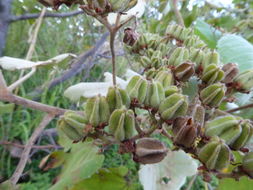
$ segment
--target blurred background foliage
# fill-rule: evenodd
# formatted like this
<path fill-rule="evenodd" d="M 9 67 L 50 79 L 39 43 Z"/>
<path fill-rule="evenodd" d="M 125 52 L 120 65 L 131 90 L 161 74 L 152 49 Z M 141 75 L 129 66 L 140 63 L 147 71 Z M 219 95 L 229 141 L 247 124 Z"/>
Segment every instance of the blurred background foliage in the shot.
<path fill-rule="evenodd" d="M 250 42 L 253 43 L 253 0 L 216 1 L 194 0 L 181 0 L 179 5 L 186 27 L 193 27 L 196 33 L 212 48 L 216 48 L 217 40 L 225 33 L 233 33 L 241 35 Z M 36 61 L 50 58 L 63 53 L 73 53 L 78 55 L 87 51 L 92 48 L 95 43 L 106 31 L 104 27 L 97 25 L 93 18 L 89 17 L 83 14 L 77 16 L 65 18 L 46 18 L 44 19 L 39 32 L 34 54 L 32 60 Z M 88 74 L 85 70 L 79 74 L 63 83 L 56 86 L 50 90 L 45 89 L 40 95 L 40 101 L 43 103 L 56 106 L 75 109 L 75 105 L 71 104 L 67 99 L 63 97 L 63 91 L 69 86 L 82 81 L 103 81 L 103 72 L 111 71 L 110 58 L 108 43 L 105 43 L 100 51 L 94 58 L 95 64 Z M 15 106 L 15 111 L 9 114 L 0 115 L 0 142 L 14 142 L 18 144 L 25 144 L 34 129 L 39 123 L 42 116 L 40 112 L 24 108 L 19 106 Z M 148 1 L 145 13 L 136 23 L 130 23 L 140 33 L 145 32 L 158 33 L 163 35 L 168 25 L 172 23 L 176 23 L 176 18 L 172 6 L 171 1 L 165 0 Z M 55 149 L 33 149 L 30 161 L 26 167 L 26 171 L 20 181 L 22 190 L 44 190 L 48 189 L 60 170 L 54 169 L 44 173 L 39 167 L 40 160 Z M 35 19 L 30 19 L 11 23 L 10 26 L 4 55 L 14 57 L 25 58 L 29 47 L 29 40 L 32 28 L 34 27 Z M 40 69 L 31 79 L 24 83 L 18 92 L 19 96 L 34 98 L 29 95 L 38 87 L 61 75 L 63 71 L 69 68 L 72 62 L 67 63 L 62 66 L 56 67 L 50 69 Z M 10 177 L 16 167 L 22 148 L 9 145 L 4 145 L 0 147 L 0 181 L 4 181 Z M 128 178 L 138 184 L 138 172 L 139 166 L 130 159 L 129 155 L 118 155 L 116 146 L 105 151 L 105 158 L 104 167 L 116 167 L 123 165 L 129 168 L 129 174 Z M 41 12 L 42 7 L 36 0 L 13 0 L 12 7 L 12 13 L 15 15 L 21 15 Z M 122 42 L 123 31 L 121 31 L 117 40 L 117 52 L 118 74 L 119 76 L 123 74 L 126 67 L 130 67 L 138 71 L 138 68 L 124 52 Z M 56 142 L 54 135 L 50 134 L 49 135 L 41 136 L 36 145 L 42 145 Z M 193 190 L 206 189 L 205 183 L 198 177 L 191 189 Z M 16 73 L 4 71 L 8 83 L 15 81 L 20 75 Z M 70 7 L 62 6 L 58 12 L 63 12 L 77 10 L 79 7 Z M 214 179 L 209 188 L 217 186 L 217 180 Z M 54 128 L 57 121 L 53 121 L 48 128 Z M 248 117 L 252 119 L 253 115 L 248 113 Z M 49 8 L 48 8 L 48 12 L 56 12 Z M 188 180 L 183 189 L 187 189 Z"/>

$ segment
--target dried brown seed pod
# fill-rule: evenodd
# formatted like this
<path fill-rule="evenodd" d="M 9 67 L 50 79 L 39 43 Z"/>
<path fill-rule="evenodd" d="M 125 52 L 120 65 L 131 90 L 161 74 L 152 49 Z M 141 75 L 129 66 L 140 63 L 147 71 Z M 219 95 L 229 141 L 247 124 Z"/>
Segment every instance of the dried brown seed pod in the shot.
<path fill-rule="evenodd" d="M 233 82 L 234 78 L 238 75 L 239 71 L 238 65 L 234 63 L 229 63 L 225 64 L 222 68 L 223 72 L 224 70 L 225 76 L 223 80 L 221 81 L 225 83 L 229 83 Z"/>
<path fill-rule="evenodd" d="M 163 160 L 167 154 L 168 150 L 164 144 L 158 140 L 153 138 L 143 138 L 137 141 L 136 148 L 134 155 L 134 160 L 142 164 L 152 164 L 157 163 Z"/>
<path fill-rule="evenodd" d="M 124 43 L 130 46 L 133 46 L 138 39 L 139 35 L 138 33 L 133 30 L 135 29 L 130 28 L 126 28 L 124 31 L 125 34 L 123 40 Z"/>
<path fill-rule="evenodd" d="M 193 63 L 189 62 L 184 62 L 186 63 L 183 63 L 176 67 L 176 69 L 174 71 L 175 78 L 180 81 L 186 82 L 190 77 L 194 75 L 195 71 L 194 67 L 195 67 Z"/>

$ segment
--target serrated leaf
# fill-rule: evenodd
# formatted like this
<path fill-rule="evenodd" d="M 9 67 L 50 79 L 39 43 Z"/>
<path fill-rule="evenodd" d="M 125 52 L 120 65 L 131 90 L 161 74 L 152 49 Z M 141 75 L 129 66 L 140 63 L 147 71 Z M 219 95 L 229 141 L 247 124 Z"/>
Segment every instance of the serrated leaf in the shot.
<path fill-rule="evenodd" d="M 142 186 L 143 184 L 144 190 L 155 190 L 153 189 L 166 190 L 170 189 L 173 190 L 179 190 L 184 183 L 185 183 L 186 179 L 187 176 L 191 176 L 197 173 L 198 169 L 197 171 L 198 166 L 195 160 L 192 158 L 187 154 L 181 150 L 177 151 L 169 152 L 166 158 L 161 162 L 156 164 L 148 165 L 141 166 L 141 170 L 139 172 L 139 176 Z M 167 179 L 166 182 L 162 179 Z"/>
<path fill-rule="evenodd" d="M 64 159 L 63 164 L 63 168 L 59 177 L 59 181 L 49 189 L 52 190 L 59 190 L 71 188 L 73 185 L 84 179 L 88 178 L 94 174 L 97 170 L 101 168 L 104 160 L 104 156 L 103 155 L 98 153 L 98 147 L 97 147 L 91 142 L 86 142 L 82 143 L 80 142 L 76 144 L 73 144 L 71 150 L 63 155 Z"/>
<path fill-rule="evenodd" d="M 23 59 L 10 57 L 5 56 L 0 58 L 0 65 L 3 69 L 12 71 L 15 70 L 29 69 L 34 67 L 45 66 L 53 64 L 57 64 L 70 57 L 76 57 L 76 55 L 67 53 L 66 54 L 62 54 L 48 60 L 44 61 L 42 61 L 34 62 Z"/>
<path fill-rule="evenodd" d="M 234 190 L 232 189 L 237 190 L 247 190 L 251 188 L 249 187 L 253 187 L 253 180 L 252 180 L 247 177 L 243 177 L 238 181 L 234 180 L 236 179 L 226 178 L 219 181 L 219 185 L 217 189 L 215 190 L 227 190 L 229 189 Z"/>
<path fill-rule="evenodd" d="M 199 36 L 208 46 L 209 47 L 214 49 L 215 48 L 216 48 L 217 43 L 220 38 L 221 38 L 222 34 L 221 32 L 210 25 L 204 21 L 200 19 L 197 19 L 194 29 L 195 29 L 195 34 Z"/>
<path fill-rule="evenodd" d="M 128 184 L 128 183 L 124 177 L 127 174 L 128 170 L 126 167 L 120 166 L 122 167 L 116 168 L 104 169 L 100 169 L 98 173 L 94 174 L 91 178 L 86 179 L 75 185 L 71 190 L 134 190 L 133 186 L 130 184 Z"/>
<path fill-rule="evenodd" d="M 230 62 L 237 63 L 241 72 L 253 68 L 253 45 L 243 38 L 241 36 L 228 34 L 228 35 L 223 36 L 218 42 L 217 48 L 221 58 L 222 62 L 225 64 Z"/>

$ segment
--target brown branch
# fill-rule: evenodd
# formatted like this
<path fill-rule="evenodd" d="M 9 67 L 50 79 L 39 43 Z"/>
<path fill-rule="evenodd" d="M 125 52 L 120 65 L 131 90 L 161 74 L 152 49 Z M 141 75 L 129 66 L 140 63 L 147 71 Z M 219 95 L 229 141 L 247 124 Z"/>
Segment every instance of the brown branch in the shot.
<path fill-rule="evenodd" d="M 252 108 L 253 107 L 253 103 L 251 104 L 245 105 L 240 107 L 228 110 L 225 112 L 232 113 L 240 110 Z"/>
<path fill-rule="evenodd" d="M 184 21 L 182 16 L 178 8 L 178 4 L 177 6 L 178 0 L 173 0 L 173 2 L 174 12 L 178 21 L 179 25 L 183 26 L 184 28 L 185 24 L 184 26 Z"/>
<path fill-rule="evenodd" d="M 25 147 L 21 155 L 21 157 L 17 167 L 14 173 L 10 179 L 13 185 L 17 185 L 16 184 L 21 176 L 23 172 L 27 162 L 28 161 L 30 152 L 37 138 L 42 132 L 44 129 L 51 121 L 55 116 L 56 115 L 47 114 L 47 116 L 46 114 L 37 128 L 36 128 Z"/>
<path fill-rule="evenodd" d="M 76 10 L 78 11 L 74 11 L 65 13 L 45 13 L 44 17 L 47 18 L 64 18 L 69 17 L 76 16 L 80 14 L 83 14 L 83 11 L 81 10 Z M 11 16 L 9 20 L 9 22 L 13 22 L 25 20 L 32 19 L 36 19 L 41 15 L 39 14 L 23 14 L 25 15 L 15 16 Z"/>
<path fill-rule="evenodd" d="M 61 146 L 53 145 L 41 145 L 37 146 L 39 145 L 35 145 L 30 147 L 33 149 L 57 149 L 62 148 Z M 1 142 L 0 140 L 0 144 L 3 145 L 7 145 L 7 146 L 9 145 L 14 146 L 20 148 L 25 148 L 25 145 L 20 144 L 7 141 L 3 141 Z"/>

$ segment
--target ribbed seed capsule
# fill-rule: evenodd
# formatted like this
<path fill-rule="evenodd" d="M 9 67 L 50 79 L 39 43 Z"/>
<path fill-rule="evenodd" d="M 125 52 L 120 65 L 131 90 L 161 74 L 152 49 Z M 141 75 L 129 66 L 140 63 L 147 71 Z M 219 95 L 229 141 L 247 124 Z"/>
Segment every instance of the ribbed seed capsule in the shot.
<path fill-rule="evenodd" d="M 248 92 L 252 89 L 253 85 L 253 70 L 249 70 L 245 71 L 241 73 L 235 78 L 234 82 L 238 83 L 238 89 L 236 89 L 242 92 Z"/>
<path fill-rule="evenodd" d="M 207 65 L 204 69 L 203 74 L 201 78 L 202 81 L 208 85 L 219 82 L 224 78 L 224 73 L 218 66 L 214 64 L 209 64 L 211 65 Z"/>
<path fill-rule="evenodd" d="M 243 171 L 247 173 L 252 179 L 253 177 L 253 152 L 250 152 L 246 154 L 243 158 L 242 165 Z"/>
<path fill-rule="evenodd" d="M 204 68 L 209 65 L 212 64 L 217 64 L 215 65 L 219 64 L 219 55 L 216 51 L 212 51 L 212 52 L 205 53 L 204 56 L 202 63 Z"/>
<path fill-rule="evenodd" d="M 135 99 L 136 100 L 140 103 L 143 103 L 145 99 L 146 96 L 148 83 L 147 80 L 144 79 L 139 76 L 134 76 L 130 81 L 127 86 L 126 89 L 131 99 Z"/>
<path fill-rule="evenodd" d="M 221 170 L 227 167 L 230 161 L 230 150 L 228 146 L 221 140 L 217 139 L 214 139 L 205 145 L 199 150 L 198 157 L 202 163 L 204 163 L 207 169 L 212 170 Z"/>
<path fill-rule="evenodd" d="M 190 55 L 189 59 L 192 60 L 190 61 L 196 64 L 196 66 L 198 66 L 203 62 L 204 56 L 204 52 L 202 50 L 193 48 L 190 48 Z"/>
<path fill-rule="evenodd" d="M 134 113 L 132 110 L 128 110 L 123 108 L 124 109 L 116 109 L 111 115 L 109 122 L 109 132 L 114 135 L 115 139 L 119 140 L 117 141 L 122 141 L 130 138 L 134 135 L 135 131 L 135 118 Z"/>
<path fill-rule="evenodd" d="M 225 116 L 221 116 L 217 117 L 214 119 L 207 122 L 206 121 L 205 128 L 205 134 L 208 136 L 218 136 L 228 129 L 239 124 L 240 120 L 239 120 L 235 117 L 231 115 L 227 115 Z"/>
<path fill-rule="evenodd" d="M 164 120 L 168 120 L 173 119 L 177 117 L 185 115 L 187 111 L 188 107 L 188 102 L 187 97 L 181 94 L 176 93 L 169 96 L 163 101 L 162 102 L 159 107 L 159 112 Z"/>
<path fill-rule="evenodd" d="M 253 134 L 253 127 L 250 123 L 249 120 L 243 120 L 240 124 L 240 125 L 242 129 L 241 133 L 240 134 L 234 142 L 230 144 L 230 147 L 235 150 L 238 150 L 243 147 L 248 143 L 251 138 Z"/>
<path fill-rule="evenodd" d="M 205 118 L 205 109 L 200 103 L 196 103 L 196 104 L 189 106 L 188 112 L 188 116 L 189 114 L 193 119 L 193 123 L 198 126 L 199 130 L 198 132 L 200 132 L 201 128 L 204 126 Z"/>
<path fill-rule="evenodd" d="M 194 64 L 190 62 L 186 62 L 181 64 L 175 68 L 174 73 L 176 80 L 184 82 L 188 81 L 194 74 L 195 73 Z"/>
<path fill-rule="evenodd" d="M 107 123 L 109 119 L 110 115 L 110 111 L 108 103 L 105 97 L 98 95 L 98 96 L 91 98 L 88 99 L 86 104 L 85 107 L 85 113 L 86 119 L 88 122 L 88 124 L 90 124 L 95 127 L 98 126 L 103 123 Z"/>
<path fill-rule="evenodd" d="M 188 38 L 184 41 L 184 45 L 187 47 L 191 47 L 201 49 L 199 48 L 204 48 L 202 47 L 206 46 L 204 42 L 201 40 L 200 39 L 198 36 L 194 35 L 195 36 L 192 36 Z"/>
<path fill-rule="evenodd" d="M 175 49 L 172 53 L 169 58 L 168 64 L 173 66 L 177 66 L 187 61 L 189 57 L 189 50 L 183 47 L 179 47 Z"/>
<path fill-rule="evenodd" d="M 221 81 L 225 83 L 229 83 L 233 82 L 234 78 L 238 75 L 239 71 L 238 65 L 234 63 L 227 63 L 229 64 L 225 64 L 222 68 L 223 72 L 224 70 L 224 75 L 225 75 L 223 80 Z"/>
<path fill-rule="evenodd" d="M 174 86 L 168 86 L 165 90 L 165 97 L 167 97 L 173 94 L 177 93 L 181 93 L 181 89 L 180 89 L 176 86 L 172 85 Z"/>
<path fill-rule="evenodd" d="M 172 73 L 170 69 L 165 69 L 167 70 L 162 70 L 158 72 L 154 79 L 154 80 L 159 82 L 164 86 L 162 87 L 167 88 L 169 86 L 173 85 L 174 81 L 174 79 Z"/>
<path fill-rule="evenodd" d="M 168 150 L 164 144 L 158 140 L 151 138 L 143 138 L 137 141 L 136 148 L 134 156 L 134 160 L 142 164 L 152 164 L 157 163 L 163 160 L 167 154 Z"/>
<path fill-rule="evenodd" d="M 211 107 L 218 107 L 220 104 L 224 96 L 225 96 L 226 88 L 223 84 L 219 83 L 215 83 L 207 87 L 202 90 L 201 90 L 200 94 L 200 98 L 203 104 L 208 106 Z"/>
<path fill-rule="evenodd" d="M 160 104 L 165 98 L 165 92 L 163 87 L 160 82 L 152 81 L 152 82 L 148 84 L 146 97 L 145 100 L 144 104 L 153 108 L 158 108 Z"/>
<path fill-rule="evenodd" d="M 193 122 L 192 118 L 186 117 L 177 117 L 173 122 L 173 129 L 172 129 L 174 136 L 174 143 L 178 144 L 176 145 L 181 145 L 185 147 L 189 148 L 193 146 L 195 141 L 197 137 L 198 131 L 197 127 Z"/>
<path fill-rule="evenodd" d="M 126 106 L 124 107 L 129 108 L 130 104 L 130 98 L 127 92 L 124 90 L 117 87 L 110 87 L 107 94 L 107 101 L 109 105 L 110 110 L 111 112 L 115 110 L 115 109 L 119 109 L 123 106 Z"/>

